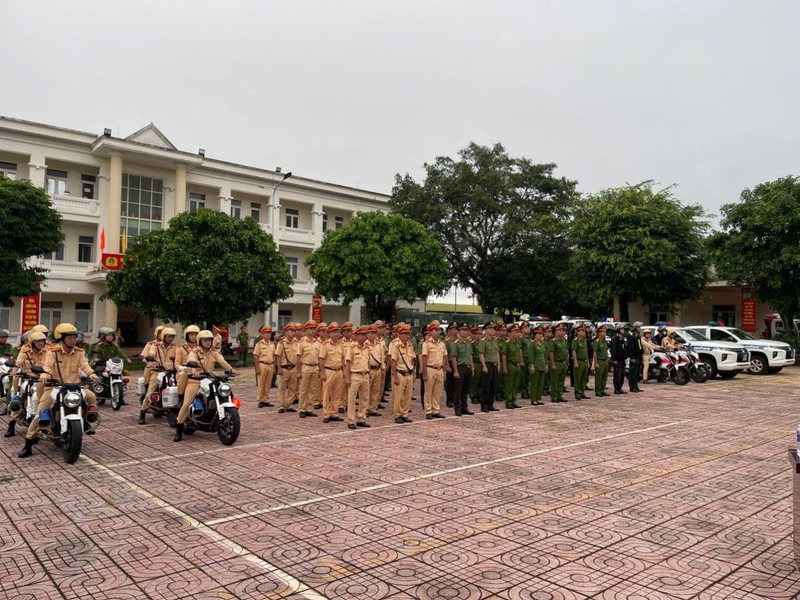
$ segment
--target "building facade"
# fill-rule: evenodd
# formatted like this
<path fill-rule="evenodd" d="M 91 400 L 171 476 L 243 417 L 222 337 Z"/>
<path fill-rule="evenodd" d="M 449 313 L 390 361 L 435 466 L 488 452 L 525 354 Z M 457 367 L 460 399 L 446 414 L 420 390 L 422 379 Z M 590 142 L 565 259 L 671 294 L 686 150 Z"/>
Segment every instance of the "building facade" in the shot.
<path fill-rule="evenodd" d="M 252 315 L 247 324 L 252 335 L 265 323 L 279 327 L 288 322 L 310 319 L 314 285 L 304 259 L 321 244 L 325 231 L 343 226 L 355 213 L 389 209 L 387 195 L 282 173 L 208 158 L 203 150 L 193 153 L 178 150 L 152 123 L 125 138 L 114 137 L 108 128 L 101 135 L 8 118 L 0 116 L 0 175 L 29 181 L 47 191 L 62 218 L 63 243 L 56 253 L 30 259 L 48 272 L 41 293 L 40 321 L 51 328 L 60 322 L 71 322 L 92 337 L 103 326 L 120 326 L 130 342 L 148 340 L 155 322 L 131 309 L 100 299 L 105 290 L 106 271 L 100 269 L 100 238 L 104 232 L 106 253 L 118 253 L 125 242 L 131 243 L 138 234 L 167 227 L 173 215 L 203 207 L 218 210 L 237 218 L 253 217 L 273 237 L 288 266 L 293 279 L 293 295 L 262 314 Z M 360 322 L 361 304 L 355 303 L 348 308 L 324 298 L 321 311 L 325 320 Z M 22 322 L 21 302 L 15 300 L 14 307 L 0 307 L 0 327 L 19 334 Z"/>

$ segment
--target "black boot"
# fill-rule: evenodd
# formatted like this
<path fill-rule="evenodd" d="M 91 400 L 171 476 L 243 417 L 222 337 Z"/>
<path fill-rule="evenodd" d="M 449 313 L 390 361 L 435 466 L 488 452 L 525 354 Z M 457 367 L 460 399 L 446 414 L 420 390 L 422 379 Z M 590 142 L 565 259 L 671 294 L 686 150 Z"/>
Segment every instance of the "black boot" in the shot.
<path fill-rule="evenodd" d="M 183 434 L 184 428 L 184 424 L 179 422 L 176 426 L 175 435 L 173 439 L 174 442 L 178 442 L 182 441 Z"/>
<path fill-rule="evenodd" d="M 146 413 L 146 411 L 140 411 L 139 419 L 138 420 L 138 424 L 143 425 L 146 423 L 145 417 Z"/>
<path fill-rule="evenodd" d="M 28 457 L 32 455 L 32 448 L 35 443 L 35 439 L 26 439 L 24 448 L 17 454 L 18 458 L 24 458 Z"/>
<path fill-rule="evenodd" d="M 9 421 L 7 432 L 4 435 L 5 438 L 9 438 L 14 436 L 15 434 L 15 428 L 16 420 L 13 419 Z"/>

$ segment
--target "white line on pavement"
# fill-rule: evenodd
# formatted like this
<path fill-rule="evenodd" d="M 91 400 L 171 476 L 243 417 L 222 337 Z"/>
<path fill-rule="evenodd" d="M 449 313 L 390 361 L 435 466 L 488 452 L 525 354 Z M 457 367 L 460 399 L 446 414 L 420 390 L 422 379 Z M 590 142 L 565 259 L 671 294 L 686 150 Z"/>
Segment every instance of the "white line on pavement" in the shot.
<path fill-rule="evenodd" d="M 390 482 L 383 483 L 326 496 L 320 496 L 304 500 L 237 514 L 222 518 L 207 521 L 205 525 L 212 526 L 250 517 L 308 505 L 400 485 L 452 473 L 547 453 L 564 449 L 581 446 L 606 440 L 628 436 L 683 424 L 692 420 L 682 420 L 673 422 L 596 438 L 537 450 L 511 456 L 474 463 Z"/>
<path fill-rule="evenodd" d="M 250 550 L 245 548 L 162 499 L 152 494 L 109 468 L 83 455 L 83 459 L 99 469 L 115 480 L 127 485 L 136 493 L 169 512 L 177 516 L 215 542 L 261 568 L 281 581 L 290 588 L 292 592 L 311 600 L 326 600 L 325 596 L 318 593 L 285 571 L 253 554 Z"/>

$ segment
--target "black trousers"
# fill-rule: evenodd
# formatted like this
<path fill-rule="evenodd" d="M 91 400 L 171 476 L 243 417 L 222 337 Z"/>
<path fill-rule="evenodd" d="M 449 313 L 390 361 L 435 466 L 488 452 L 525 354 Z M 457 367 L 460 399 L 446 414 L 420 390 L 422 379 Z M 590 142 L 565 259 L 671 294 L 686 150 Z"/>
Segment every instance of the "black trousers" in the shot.
<path fill-rule="evenodd" d="M 455 390 L 455 380 L 452 371 L 445 374 L 445 382 L 444 386 L 446 398 L 446 403 L 448 407 L 454 406 Z"/>
<path fill-rule="evenodd" d="M 615 391 L 621 391 L 624 383 L 625 367 L 625 360 L 618 360 L 613 366 L 613 383 Z"/>
<path fill-rule="evenodd" d="M 486 362 L 488 373 L 483 373 L 482 378 L 481 409 L 488 409 L 493 408 L 495 397 L 497 390 L 497 364 Z"/>
<path fill-rule="evenodd" d="M 458 365 L 458 370 L 459 378 L 454 378 L 454 392 L 453 396 L 454 400 L 454 411 L 457 416 L 464 411 L 468 411 L 468 398 L 472 377 L 472 367 L 465 365 Z"/>
<path fill-rule="evenodd" d="M 629 384 L 629 389 L 634 390 L 639 388 L 638 384 L 640 371 L 640 367 L 641 359 L 637 358 L 629 358 L 629 372 L 628 376 Z"/>

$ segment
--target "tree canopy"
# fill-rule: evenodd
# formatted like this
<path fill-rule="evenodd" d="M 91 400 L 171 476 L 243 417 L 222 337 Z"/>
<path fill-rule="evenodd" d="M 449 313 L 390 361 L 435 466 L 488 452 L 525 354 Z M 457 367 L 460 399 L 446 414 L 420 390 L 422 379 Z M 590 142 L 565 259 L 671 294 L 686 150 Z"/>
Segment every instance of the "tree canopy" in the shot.
<path fill-rule="evenodd" d="M 582 201 L 576 209 L 571 234 L 574 249 L 572 276 L 580 291 L 590 300 L 607 306 L 615 296 L 619 297 L 623 320 L 627 318 L 627 302 L 638 298 L 650 306 L 671 307 L 700 297 L 709 278 L 709 264 L 706 257 L 704 236 L 707 230 L 703 208 L 695 205 L 684 206 L 674 197 L 669 189 L 654 191 L 652 182 L 644 182 L 638 185 L 604 190 Z"/>
<path fill-rule="evenodd" d="M 108 273 L 106 295 L 119 305 L 132 306 L 148 316 L 185 324 L 194 323 L 209 326 L 213 324 L 228 324 L 245 320 L 255 313 L 264 311 L 273 303 L 290 296 L 292 280 L 284 257 L 279 253 L 273 240 L 252 218 L 236 219 L 211 209 L 201 209 L 196 212 L 181 213 L 171 220 L 167 229 L 139 235 L 127 250 L 121 271 Z"/>
<path fill-rule="evenodd" d="M 433 293 L 443 292 L 449 285 L 449 273 L 443 250 L 437 239 L 420 224 L 397 214 L 387 214 L 378 211 L 358 214 L 340 229 L 328 231 L 320 247 L 307 258 L 311 276 L 316 282 L 316 292 L 330 299 L 341 300 L 346 306 L 361 297 L 371 317 L 388 320 L 392 318 L 397 300 L 404 300 L 410 303 L 419 298 L 426 298 Z"/>
<path fill-rule="evenodd" d="M 485 312 L 493 312 L 499 306 L 510 308 L 507 304 L 517 299 L 498 297 L 496 288 L 498 271 L 503 270 L 511 259 L 522 261 L 534 251 L 565 248 L 571 208 L 578 197 L 576 182 L 554 176 L 556 165 L 552 163 L 538 164 L 527 158 L 512 158 L 500 144 L 489 147 L 472 143 L 459 152 L 459 160 L 439 156 L 433 164 L 425 164 L 426 177 L 423 183 L 418 183 L 409 175 L 396 175 L 391 202 L 394 211 L 421 223 L 439 239 L 456 281 L 461 286 L 472 290 Z"/>
<path fill-rule="evenodd" d="M 767 303 L 780 313 L 785 323 L 789 323 L 800 314 L 800 180 L 793 175 L 773 181 L 760 184 L 754 188 L 743 190 L 740 203 L 727 204 L 722 207 L 722 230 L 711 236 L 709 245 L 718 276 L 737 285 L 753 287 L 760 301 Z"/>
<path fill-rule="evenodd" d="M 52 207 L 50 199 L 45 191 L 26 181 L 13 180 L 0 176 L 0 222 L 3 228 L 0 240 L 0 305 L 9 306 L 13 304 L 12 298 L 36 293 L 38 289 L 38 282 L 45 278 L 45 270 L 25 264 L 28 258 L 57 250 L 61 239 L 61 218 L 58 212 Z"/>

